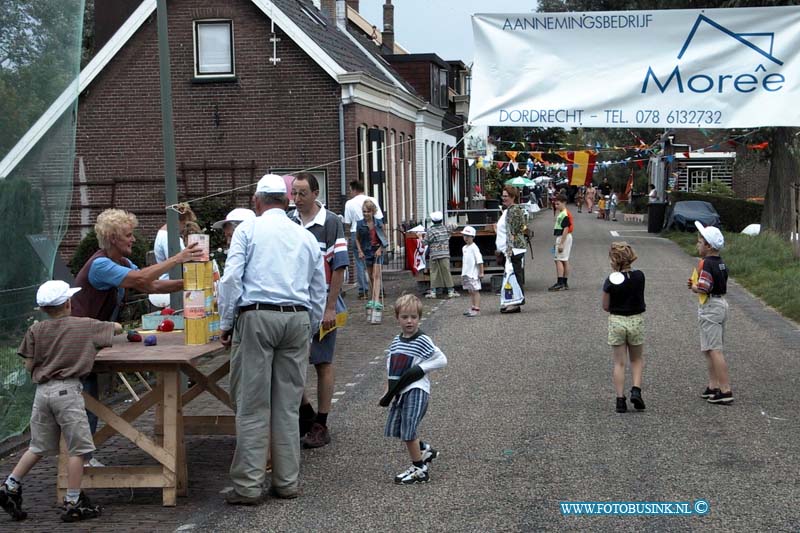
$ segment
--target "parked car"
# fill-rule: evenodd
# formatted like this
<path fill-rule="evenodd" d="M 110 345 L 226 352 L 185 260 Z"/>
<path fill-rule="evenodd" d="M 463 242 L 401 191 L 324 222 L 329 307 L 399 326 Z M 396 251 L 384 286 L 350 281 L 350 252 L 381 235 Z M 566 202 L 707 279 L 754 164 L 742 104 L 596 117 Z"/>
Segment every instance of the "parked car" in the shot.
<path fill-rule="evenodd" d="M 698 221 L 705 226 L 720 226 L 721 221 L 719 215 L 711 203 L 703 201 L 691 200 L 689 201 L 681 201 L 674 204 L 672 211 L 669 216 L 666 228 L 667 230 L 675 228 L 684 231 L 694 231 L 695 227 L 693 222 Z"/>

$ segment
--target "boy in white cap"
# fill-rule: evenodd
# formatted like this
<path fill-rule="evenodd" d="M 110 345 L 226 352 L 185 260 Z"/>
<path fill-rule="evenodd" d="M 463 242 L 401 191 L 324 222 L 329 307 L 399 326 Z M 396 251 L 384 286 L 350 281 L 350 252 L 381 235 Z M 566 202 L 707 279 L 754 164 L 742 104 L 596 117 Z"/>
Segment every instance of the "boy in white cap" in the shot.
<path fill-rule="evenodd" d="M 65 440 L 69 455 L 68 464 L 68 488 L 61 517 L 66 523 L 98 517 L 101 511 L 80 489 L 83 472 L 84 455 L 95 450 L 85 409 L 80 378 L 89 374 L 94 364 L 95 357 L 100 348 L 111 346 L 113 335 L 123 333 L 120 323 L 104 322 L 89 318 L 71 316 L 71 297 L 81 288 L 71 288 L 66 282 L 54 280 L 41 285 L 37 293 L 37 303 L 50 319 L 33 324 L 27 331 L 18 351 L 37 386 L 33 405 L 30 446 L 6 480 L 0 487 L 0 506 L 15 520 L 24 520 L 28 514 L 22 510 L 22 479 L 44 455 L 58 455 L 61 436 Z"/>
<path fill-rule="evenodd" d="M 697 249 L 700 259 L 696 272 L 688 281 L 688 288 L 698 295 L 698 323 L 700 332 L 701 350 L 708 360 L 709 378 L 707 387 L 701 396 L 710 403 L 721 404 L 731 404 L 733 400 L 727 364 L 723 354 L 724 331 L 729 307 L 725 297 L 727 290 L 728 269 L 719 254 L 724 245 L 724 237 L 718 228 L 711 226 L 704 226 L 696 220 L 695 225 L 698 230 Z"/>
<path fill-rule="evenodd" d="M 450 271 L 450 256 L 449 247 L 450 231 L 443 223 L 443 215 L 441 211 L 435 211 L 430 214 L 432 225 L 427 232 L 424 239 L 429 248 L 430 291 L 425 298 L 436 298 L 437 289 L 441 288 L 446 289 L 448 298 L 453 298 L 458 296 L 454 289 L 454 285 Z"/>
<path fill-rule="evenodd" d="M 462 235 L 466 244 L 462 249 L 462 287 L 469 292 L 471 305 L 470 309 L 464 312 L 464 316 L 473 317 L 479 316 L 480 312 L 480 301 L 481 279 L 484 274 L 484 268 L 482 255 L 474 240 L 476 233 L 475 227 L 467 226 L 462 230 Z"/>

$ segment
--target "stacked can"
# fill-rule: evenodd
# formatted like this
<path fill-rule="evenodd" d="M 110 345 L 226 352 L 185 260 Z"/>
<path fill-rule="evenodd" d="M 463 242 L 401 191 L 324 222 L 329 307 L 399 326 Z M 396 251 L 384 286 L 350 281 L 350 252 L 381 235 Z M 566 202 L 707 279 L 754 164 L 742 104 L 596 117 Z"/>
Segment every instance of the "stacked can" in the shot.
<path fill-rule="evenodd" d="M 214 280 L 213 265 L 209 258 L 209 241 L 207 235 L 189 235 L 188 244 L 198 242 L 203 252 L 202 261 L 196 262 L 188 262 L 183 264 L 183 276 L 184 286 L 183 301 L 185 324 L 185 344 L 190 345 L 204 344 L 219 338 L 219 327 L 220 323 L 214 291 Z"/>

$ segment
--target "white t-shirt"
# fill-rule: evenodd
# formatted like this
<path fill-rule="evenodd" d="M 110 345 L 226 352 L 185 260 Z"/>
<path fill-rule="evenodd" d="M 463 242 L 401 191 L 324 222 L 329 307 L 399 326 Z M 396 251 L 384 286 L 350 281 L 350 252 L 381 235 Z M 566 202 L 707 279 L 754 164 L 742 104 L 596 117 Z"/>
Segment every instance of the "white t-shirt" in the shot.
<path fill-rule="evenodd" d="M 657 199 L 657 191 L 656 189 L 652 189 L 649 193 L 649 202 L 652 203 L 656 201 Z"/>
<path fill-rule="evenodd" d="M 462 268 L 461 273 L 462 277 L 467 277 L 471 279 L 479 279 L 480 275 L 480 269 L 478 265 L 483 264 L 483 260 L 482 255 L 477 245 L 473 242 L 471 245 L 465 245 L 462 249 Z"/>
<path fill-rule="evenodd" d="M 160 229 L 157 233 L 154 243 L 153 249 L 155 257 L 156 263 L 160 263 L 165 261 L 169 258 L 168 245 L 168 233 L 166 230 Z M 179 241 L 180 250 L 184 250 L 185 246 L 183 240 L 180 236 Z M 160 276 L 159 279 L 169 279 L 169 274 L 165 273 Z"/>
<path fill-rule="evenodd" d="M 364 194 L 360 194 L 345 202 L 344 220 L 344 224 L 349 224 L 350 228 L 350 233 L 356 233 L 356 222 L 363 219 L 363 213 L 362 211 L 364 202 L 368 199 L 372 201 L 376 205 L 377 211 L 375 215 L 375 218 L 383 219 L 383 213 L 376 199 L 375 199 Z"/>

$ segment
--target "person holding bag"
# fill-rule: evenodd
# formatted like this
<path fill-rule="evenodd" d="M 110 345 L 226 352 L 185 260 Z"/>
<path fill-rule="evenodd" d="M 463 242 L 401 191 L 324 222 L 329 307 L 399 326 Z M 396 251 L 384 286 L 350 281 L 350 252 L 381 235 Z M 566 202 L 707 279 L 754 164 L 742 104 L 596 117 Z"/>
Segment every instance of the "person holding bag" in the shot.
<path fill-rule="evenodd" d="M 504 304 L 501 291 L 501 313 L 516 313 L 521 312 L 520 305 L 524 305 L 525 301 L 524 294 L 524 258 L 526 251 L 526 243 L 525 239 L 526 229 L 525 214 L 523 208 L 518 204 L 519 192 L 514 186 L 505 186 L 501 198 L 504 210 L 496 226 L 496 254 L 498 258 L 498 264 L 505 264 L 505 261 L 510 261 L 515 280 L 518 285 L 521 296 L 518 303 Z M 504 279 L 503 288 L 504 292 L 508 281 Z"/>

